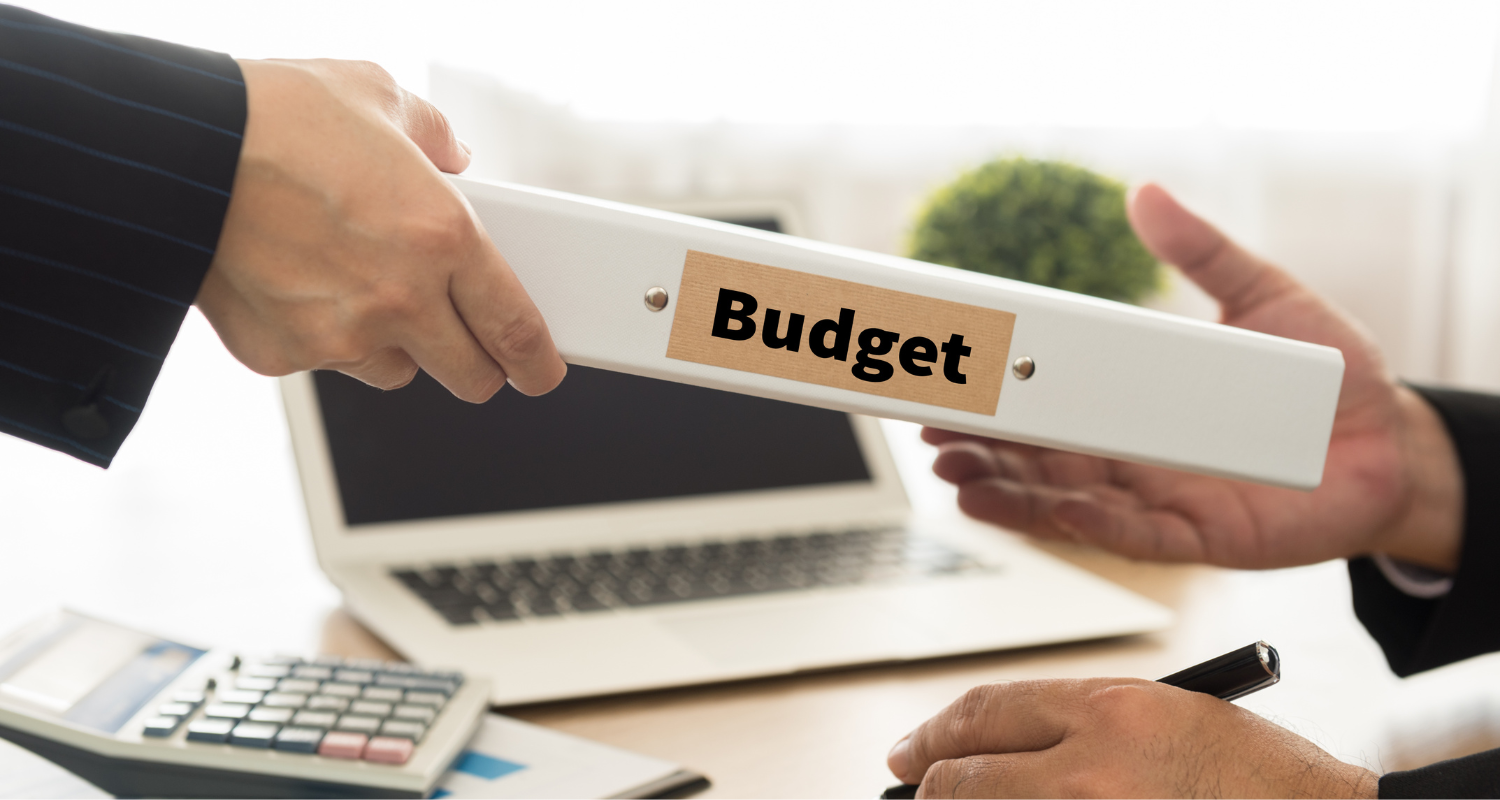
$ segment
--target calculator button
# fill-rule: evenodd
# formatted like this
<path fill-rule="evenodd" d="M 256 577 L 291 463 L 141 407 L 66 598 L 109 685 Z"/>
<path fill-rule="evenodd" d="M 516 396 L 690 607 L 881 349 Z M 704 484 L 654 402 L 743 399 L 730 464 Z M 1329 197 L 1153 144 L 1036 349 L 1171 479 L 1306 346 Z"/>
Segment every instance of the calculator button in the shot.
<path fill-rule="evenodd" d="M 277 735 L 272 747 L 278 750 L 306 753 L 313 753 L 318 750 L 318 746 L 326 732 L 320 728 L 294 727 L 284 727 Z"/>
<path fill-rule="evenodd" d="M 414 748 L 413 740 L 404 738 L 385 737 L 381 736 L 370 740 L 363 754 L 364 760 L 380 763 L 395 764 L 405 764 L 410 757 Z"/>
<path fill-rule="evenodd" d="M 345 662 L 343 658 L 335 655 L 321 655 L 310 660 L 308 663 L 313 665 L 327 667 L 338 667 L 343 666 Z"/>
<path fill-rule="evenodd" d="M 305 679 L 320 680 L 327 680 L 331 678 L 333 673 L 332 669 L 325 666 L 301 665 L 293 668 L 291 673 L 292 677 Z"/>
<path fill-rule="evenodd" d="M 427 727 L 418 721 L 388 720 L 383 723 L 380 732 L 383 736 L 402 737 L 411 739 L 415 741 L 420 741 Z"/>
<path fill-rule="evenodd" d="M 329 682 L 331 683 L 324 683 L 321 688 L 321 694 L 347 698 L 356 698 L 360 696 L 363 687 L 356 684 Z"/>
<path fill-rule="evenodd" d="M 252 709 L 248 716 L 249 721 L 268 723 L 285 724 L 291 721 L 295 712 L 289 708 L 266 707 L 262 705 Z"/>
<path fill-rule="evenodd" d="M 317 750 L 318 754 L 326 757 L 350 759 L 359 759 L 363 753 L 368 740 L 367 736 L 363 733 L 343 732 L 329 732 L 322 740 Z"/>
<path fill-rule="evenodd" d="M 303 663 L 303 659 L 295 656 L 273 656 L 273 657 L 262 659 L 262 663 L 276 665 L 281 665 L 292 666 Z"/>
<path fill-rule="evenodd" d="M 241 667 L 239 671 L 241 675 L 249 677 L 270 678 L 280 679 L 288 676 L 292 669 L 286 665 L 270 664 L 249 664 Z"/>
<path fill-rule="evenodd" d="M 446 703 L 446 698 L 443 694 L 434 692 L 410 691 L 405 694 L 404 703 L 411 705 L 422 705 L 440 708 Z"/>
<path fill-rule="evenodd" d="M 200 705 L 205 701 L 205 694 L 201 691 L 179 691 L 172 694 L 172 701 L 174 702 L 187 704 L 193 707 Z"/>
<path fill-rule="evenodd" d="M 229 703 L 212 703 L 207 705 L 204 712 L 206 717 L 233 720 L 243 719 L 250 711 L 250 705 Z"/>
<path fill-rule="evenodd" d="M 235 688 L 239 690 L 243 690 L 264 692 L 274 690 L 277 685 L 277 680 L 272 678 L 252 677 L 241 677 L 235 680 Z"/>
<path fill-rule="evenodd" d="M 427 691 L 435 691 L 451 696 L 457 689 L 457 684 L 453 681 L 444 679 L 414 678 L 406 688 Z"/>
<path fill-rule="evenodd" d="M 266 705 L 275 707 L 300 708 L 306 704 L 308 695 L 299 693 L 290 693 L 274 692 L 266 695 L 262 701 Z"/>
<path fill-rule="evenodd" d="M 165 737 L 171 735 L 181 723 L 181 718 L 177 716 L 159 716 L 145 719 L 142 734 L 149 737 Z"/>
<path fill-rule="evenodd" d="M 372 672 L 366 671 L 345 669 L 341 669 L 334 673 L 334 680 L 341 682 L 360 684 L 367 684 L 373 682 L 374 676 Z"/>
<path fill-rule="evenodd" d="M 342 731 L 351 731 L 369 734 L 377 732 L 382 721 L 376 717 L 347 714 L 339 718 L 336 729 Z"/>
<path fill-rule="evenodd" d="M 236 725 L 235 721 L 227 719 L 201 719 L 188 724 L 186 739 L 191 741 L 221 743 L 227 741 L 230 734 Z"/>
<path fill-rule="evenodd" d="M 292 693 L 311 694 L 317 692 L 320 685 L 319 681 L 299 678 L 288 678 L 282 680 L 273 688 L 281 692 Z"/>
<path fill-rule="evenodd" d="M 195 708 L 190 704 L 173 702 L 164 704 L 158 707 L 157 711 L 158 715 L 167 716 L 182 717 L 190 715 Z"/>
<path fill-rule="evenodd" d="M 380 728 L 380 717 L 368 716 L 359 716 L 359 714 L 345 714 L 339 718 L 339 723 L 334 727 L 346 731 L 356 731 L 365 734 L 372 734 Z"/>
<path fill-rule="evenodd" d="M 316 710 L 328 710 L 342 712 L 348 708 L 350 702 L 348 698 L 323 695 L 316 695 L 309 698 L 305 708 Z"/>
<path fill-rule="evenodd" d="M 400 689 L 387 687 L 366 687 L 362 696 L 366 699 L 384 702 L 398 703 L 402 701 L 404 692 Z"/>
<path fill-rule="evenodd" d="M 406 662 L 386 662 L 380 669 L 380 671 L 393 674 L 408 675 L 415 674 L 417 671 L 415 666 Z"/>
<path fill-rule="evenodd" d="M 399 705 L 394 710 L 392 716 L 398 719 L 419 721 L 425 723 L 430 723 L 435 716 L 435 712 L 431 707 L 411 705 Z"/>
<path fill-rule="evenodd" d="M 349 669 L 369 671 L 380 671 L 384 669 L 386 662 L 380 659 L 370 658 L 351 658 L 345 660 L 344 664 Z"/>
<path fill-rule="evenodd" d="M 219 691 L 215 699 L 221 703 L 252 705 L 260 703 L 265 696 L 265 692 L 257 691 L 237 690 Z"/>
<path fill-rule="evenodd" d="M 233 729 L 230 736 L 230 743 L 239 746 L 263 748 L 269 748 L 280 726 L 276 724 L 253 722 L 242 722 Z"/>
<path fill-rule="evenodd" d="M 392 710 L 392 704 L 390 703 L 367 700 L 360 700 L 352 703 L 349 707 L 349 712 L 353 714 L 368 715 L 378 717 L 385 717 L 390 715 Z"/>
<path fill-rule="evenodd" d="M 305 727 L 313 727 L 326 729 L 334 727 L 338 718 L 338 714 L 326 711 L 298 711 L 292 721 L 293 725 Z"/>

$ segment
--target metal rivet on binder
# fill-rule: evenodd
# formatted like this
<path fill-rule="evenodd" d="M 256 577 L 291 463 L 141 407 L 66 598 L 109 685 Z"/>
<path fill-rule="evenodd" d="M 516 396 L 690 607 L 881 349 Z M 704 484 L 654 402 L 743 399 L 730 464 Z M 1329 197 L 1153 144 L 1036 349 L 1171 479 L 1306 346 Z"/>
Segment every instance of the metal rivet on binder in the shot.
<path fill-rule="evenodd" d="M 1023 356 L 1016 359 L 1012 365 L 1012 372 L 1018 379 L 1023 380 L 1029 379 L 1035 373 L 1035 364 L 1032 358 L 1027 356 Z"/>
<path fill-rule="evenodd" d="M 668 302 L 668 295 L 665 289 L 658 287 L 652 287 L 645 294 L 644 301 L 647 308 L 652 311 L 660 311 L 664 309 Z"/>

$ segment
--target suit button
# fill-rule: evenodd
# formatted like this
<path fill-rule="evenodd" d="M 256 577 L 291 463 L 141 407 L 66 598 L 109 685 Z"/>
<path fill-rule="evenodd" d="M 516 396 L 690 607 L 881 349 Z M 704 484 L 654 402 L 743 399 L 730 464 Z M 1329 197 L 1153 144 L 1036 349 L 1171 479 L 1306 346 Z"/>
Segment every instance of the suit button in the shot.
<path fill-rule="evenodd" d="M 94 440 L 103 438 L 109 435 L 111 427 L 94 402 L 76 406 L 64 412 L 62 416 L 62 422 L 67 431 L 79 439 L 88 440 Z"/>

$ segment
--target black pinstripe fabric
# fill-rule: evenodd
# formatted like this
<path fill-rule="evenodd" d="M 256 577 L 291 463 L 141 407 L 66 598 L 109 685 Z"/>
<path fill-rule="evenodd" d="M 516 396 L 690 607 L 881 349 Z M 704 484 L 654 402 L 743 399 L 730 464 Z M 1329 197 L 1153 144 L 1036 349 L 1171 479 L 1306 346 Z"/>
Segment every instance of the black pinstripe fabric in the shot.
<path fill-rule="evenodd" d="M 246 118 L 246 93 L 237 64 L 227 56 L 136 37 L 105 33 L 0 4 L 0 430 L 106 467 L 136 422 L 170 346 L 210 264 L 229 201 Z"/>

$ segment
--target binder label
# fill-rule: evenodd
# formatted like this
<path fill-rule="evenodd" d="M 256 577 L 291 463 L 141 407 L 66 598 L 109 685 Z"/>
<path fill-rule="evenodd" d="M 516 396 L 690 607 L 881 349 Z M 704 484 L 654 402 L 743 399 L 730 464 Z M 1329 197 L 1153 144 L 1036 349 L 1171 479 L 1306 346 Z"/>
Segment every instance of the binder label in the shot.
<path fill-rule="evenodd" d="M 689 250 L 676 303 L 667 357 L 988 415 L 996 412 L 1015 320 L 1015 314 Z"/>

